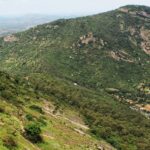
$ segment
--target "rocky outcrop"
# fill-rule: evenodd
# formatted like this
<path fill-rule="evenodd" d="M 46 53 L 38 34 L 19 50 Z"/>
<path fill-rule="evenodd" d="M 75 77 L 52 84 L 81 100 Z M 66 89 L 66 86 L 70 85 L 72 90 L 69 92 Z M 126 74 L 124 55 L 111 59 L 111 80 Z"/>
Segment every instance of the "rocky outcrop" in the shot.
<path fill-rule="evenodd" d="M 143 28 L 145 27 L 142 27 L 140 33 L 141 37 L 143 41 L 141 43 L 141 47 L 146 54 L 150 55 L 150 30 L 146 29 Z"/>
<path fill-rule="evenodd" d="M 7 35 L 9 36 L 4 37 L 4 42 L 13 42 L 18 41 L 18 38 L 13 35 Z"/>
<path fill-rule="evenodd" d="M 92 32 L 89 32 L 88 34 L 80 37 L 80 40 L 81 44 L 85 44 L 86 45 L 90 43 L 95 43 L 96 42 L 96 38 L 94 36 Z"/>
<path fill-rule="evenodd" d="M 150 14 L 147 13 L 143 11 L 139 11 L 141 12 L 136 12 L 136 13 L 138 16 L 146 18 L 150 18 Z"/>
<path fill-rule="evenodd" d="M 118 10 L 124 13 L 128 13 L 128 14 L 140 17 L 147 18 L 149 19 L 150 18 L 150 14 L 144 11 L 135 11 L 125 8 L 121 8 Z"/>
<path fill-rule="evenodd" d="M 109 54 L 109 56 L 113 58 L 114 60 L 119 61 L 123 61 L 131 63 L 135 62 L 134 61 L 129 54 L 124 51 L 110 51 Z"/>
<path fill-rule="evenodd" d="M 89 32 L 85 35 L 80 36 L 78 41 L 77 42 L 72 44 L 71 48 L 81 48 L 85 46 L 87 46 L 91 44 L 92 44 L 94 48 L 101 49 L 108 44 L 108 43 L 101 38 L 99 38 L 92 33 L 94 32 Z"/>
<path fill-rule="evenodd" d="M 118 10 L 124 13 L 128 13 L 130 11 L 126 8 L 121 8 Z"/>

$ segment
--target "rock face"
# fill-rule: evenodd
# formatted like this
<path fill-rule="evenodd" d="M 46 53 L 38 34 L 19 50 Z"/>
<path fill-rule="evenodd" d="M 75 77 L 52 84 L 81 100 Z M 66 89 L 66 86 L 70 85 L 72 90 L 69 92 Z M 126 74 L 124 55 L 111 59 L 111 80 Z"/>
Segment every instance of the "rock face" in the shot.
<path fill-rule="evenodd" d="M 142 107 L 141 106 L 141 110 L 145 111 L 150 113 L 150 104 L 148 104 Z"/>
<path fill-rule="evenodd" d="M 118 10 L 124 13 L 128 13 L 130 11 L 126 8 L 121 8 Z"/>
<path fill-rule="evenodd" d="M 149 11 L 143 10 L 142 8 L 138 8 L 137 10 L 130 8 L 120 8 L 119 11 L 123 13 L 126 13 L 132 16 L 133 17 L 139 18 L 143 20 L 147 20 L 147 22 L 150 18 L 150 14 Z M 146 54 L 150 55 L 150 30 L 145 28 L 144 26 L 142 27 L 141 28 L 139 33 L 140 35 L 142 40 L 141 45 L 141 47 Z M 132 36 L 134 36 L 136 32 L 136 29 L 132 27 L 129 27 L 129 30 Z"/>
<path fill-rule="evenodd" d="M 135 12 L 135 10 L 131 10 L 127 8 L 120 8 L 119 11 L 124 13 L 128 13 L 128 14 L 141 17 L 146 18 L 150 18 L 150 14 L 144 11 L 140 10 L 141 11 L 136 10 Z"/>
<path fill-rule="evenodd" d="M 150 18 L 150 14 L 147 13 L 143 11 L 135 13 L 139 16 L 147 18 Z"/>
<path fill-rule="evenodd" d="M 17 37 L 16 37 L 13 35 L 9 35 L 5 37 L 4 38 L 4 42 L 13 42 L 18 41 Z"/>
<path fill-rule="evenodd" d="M 142 44 L 141 42 L 141 47 L 146 54 L 150 55 L 150 30 L 149 30 L 142 28 L 141 31 L 141 37 L 143 40 Z"/>
<path fill-rule="evenodd" d="M 123 61 L 131 63 L 135 62 L 134 61 L 129 54 L 128 55 L 125 51 L 121 51 L 113 52 L 115 51 L 110 51 L 109 54 L 109 56 L 113 58 L 114 60 L 119 61 Z"/>

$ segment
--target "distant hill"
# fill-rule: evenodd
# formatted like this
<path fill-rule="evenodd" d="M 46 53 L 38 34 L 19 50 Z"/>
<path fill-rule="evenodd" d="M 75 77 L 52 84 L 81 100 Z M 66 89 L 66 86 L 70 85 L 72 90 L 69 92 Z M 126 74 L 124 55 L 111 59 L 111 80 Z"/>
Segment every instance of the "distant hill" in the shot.
<path fill-rule="evenodd" d="M 53 21 L 60 18 L 60 16 L 43 15 L 32 15 L 28 14 L 30 15 L 21 16 L 17 17 L 18 16 L 10 17 L 0 17 L 0 36 L 6 35 L 8 34 L 15 33 L 21 31 L 26 30 L 34 26 L 45 23 Z"/>

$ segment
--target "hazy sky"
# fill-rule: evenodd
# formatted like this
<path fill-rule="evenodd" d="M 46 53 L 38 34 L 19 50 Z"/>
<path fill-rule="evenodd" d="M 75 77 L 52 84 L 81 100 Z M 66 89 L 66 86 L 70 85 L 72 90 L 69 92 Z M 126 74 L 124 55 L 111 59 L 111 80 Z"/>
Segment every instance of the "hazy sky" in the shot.
<path fill-rule="evenodd" d="M 43 14 L 62 15 L 60 14 L 66 15 L 79 14 L 84 15 L 97 13 L 102 12 L 113 9 L 117 8 L 124 5 L 131 4 L 145 5 L 150 6 L 150 0 L 0 0 L 0 16 L 5 15 L 19 15 L 30 14 L 30 13 L 34 14 L 38 13 L 39 14 Z"/>

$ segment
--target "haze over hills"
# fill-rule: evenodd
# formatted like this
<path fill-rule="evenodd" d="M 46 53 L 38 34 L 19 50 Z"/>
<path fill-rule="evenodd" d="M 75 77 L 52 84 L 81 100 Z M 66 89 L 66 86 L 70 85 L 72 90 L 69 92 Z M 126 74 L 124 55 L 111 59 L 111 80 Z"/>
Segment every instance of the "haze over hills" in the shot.
<path fill-rule="evenodd" d="M 1 16 L 0 19 L 0 36 L 2 36 L 18 32 L 25 30 L 26 30 L 37 25 L 42 24 L 53 21 L 60 18 L 69 18 L 69 16 L 49 15 L 32 14 L 27 14 L 29 15 L 19 16 Z"/>
<path fill-rule="evenodd" d="M 1 98 L 4 102 L 0 105 L 3 119 L 0 123 L 4 125 L 9 121 L 5 117 L 15 120 L 21 126 L 16 129 L 17 134 L 9 133 L 5 133 L 5 127 L 2 133 L 4 138 L 0 138 L 0 144 L 3 148 L 11 149 L 12 147 L 18 149 L 24 147 L 19 139 L 18 143 L 15 139 L 21 137 L 24 144 L 29 146 L 32 142 L 33 149 L 50 149 L 52 145 L 56 149 L 76 149 L 87 150 L 91 148 L 97 150 L 104 148 L 109 150 L 115 148 L 119 150 L 146 150 L 150 149 L 150 76 L 150 8 L 145 6 L 133 6 L 129 5 L 115 10 L 96 15 L 71 19 L 62 19 L 34 27 L 26 31 L 14 34 L 0 38 L 0 70 L 2 71 L 0 80 Z M 40 131 L 36 138 L 32 134 L 33 124 L 39 124 L 35 128 Z M 71 116 L 71 118 L 82 117 L 82 124 L 75 119 L 70 120 L 69 114 L 77 114 L 78 112 L 80 115 Z M 62 136 L 67 131 L 71 137 L 69 142 Z M 2 109 L 4 105 L 8 105 L 9 111 Z M 74 139 L 75 134 L 81 138 L 81 140 Z M 70 124 L 63 122 L 66 117 Z M 37 137 L 38 143 L 33 142 Z M 19 107 L 23 108 L 21 114 Z M 11 129 L 11 123 L 7 127 Z M 75 131 L 79 134 L 77 135 L 73 132 Z M 82 135 L 86 135 L 85 140 Z M 107 142 L 103 144 L 103 139 Z M 76 124 L 78 128 L 73 127 Z M 11 114 L 15 114 L 13 118 Z M 42 137 L 44 141 L 40 141 Z M 49 114 L 52 116 L 50 119 Z M 90 133 L 90 139 L 88 139 Z"/>

